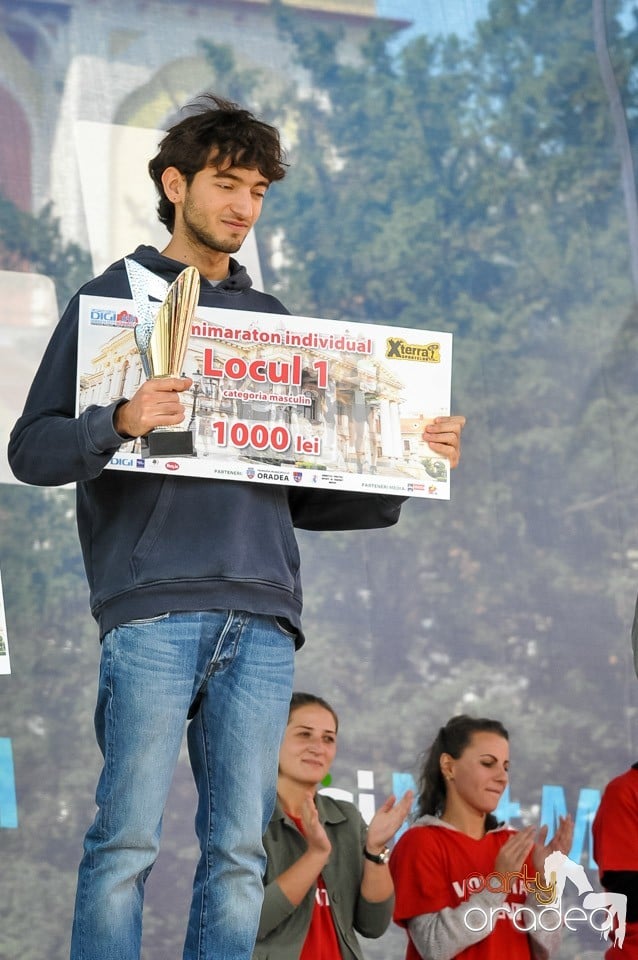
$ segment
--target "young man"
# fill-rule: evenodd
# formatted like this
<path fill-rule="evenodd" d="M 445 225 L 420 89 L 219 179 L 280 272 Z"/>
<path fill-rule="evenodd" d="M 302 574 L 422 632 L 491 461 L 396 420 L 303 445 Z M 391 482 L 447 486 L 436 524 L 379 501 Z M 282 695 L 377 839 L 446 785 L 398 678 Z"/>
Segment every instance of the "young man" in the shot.
<path fill-rule="evenodd" d="M 261 911 L 264 856 L 261 840 L 274 806 L 279 742 L 286 724 L 292 681 L 294 648 L 302 643 L 299 556 L 293 528 L 345 529 L 389 526 L 398 520 L 401 498 L 317 491 L 228 481 L 103 471 L 121 444 L 158 426 L 180 425 L 185 411 L 179 395 L 192 384 L 187 376 L 145 381 L 133 396 L 75 414 L 78 294 L 128 298 L 130 291 L 124 261 L 116 262 L 72 299 L 54 333 L 10 441 L 9 459 L 17 478 L 40 486 L 77 482 L 77 519 L 94 615 L 99 625 L 102 651 L 95 725 L 104 765 L 97 789 L 97 815 L 86 836 L 78 883 L 71 951 L 72 960 L 137 960 L 140 952 L 144 883 L 158 854 L 161 820 L 187 717 L 189 754 L 199 797 L 196 827 L 201 848 L 184 951 L 184 960 L 249 960 Z M 148 168 L 161 196 L 157 213 L 172 235 L 164 252 L 141 246 L 130 257 L 170 283 L 189 264 L 201 273 L 200 305 L 272 313 L 288 312 L 276 298 L 254 291 L 245 270 L 232 257 L 257 219 L 269 184 L 284 177 L 285 165 L 277 131 L 234 104 L 212 97 L 169 130 Z M 433 449 L 457 464 L 463 418 L 439 418 L 430 435 Z"/>

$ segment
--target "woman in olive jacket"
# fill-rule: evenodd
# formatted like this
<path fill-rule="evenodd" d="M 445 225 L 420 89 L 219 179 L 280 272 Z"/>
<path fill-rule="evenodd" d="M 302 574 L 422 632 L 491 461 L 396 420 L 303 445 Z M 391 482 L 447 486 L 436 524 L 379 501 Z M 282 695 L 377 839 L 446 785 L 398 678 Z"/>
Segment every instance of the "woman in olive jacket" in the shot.
<path fill-rule="evenodd" d="M 355 932 L 372 939 L 382 935 L 390 923 L 393 904 L 393 885 L 387 864 L 389 853 L 386 846 L 407 816 L 413 797 L 409 791 L 399 803 L 392 795 L 376 812 L 368 827 L 353 804 L 316 793 L 329 770 L 336 752 L 338 721 L 335 711 L 321 698 L 311 694 L 295 693 L 292 698 L 288 723 L 280 751 L 277 804 L 264 839 L 267 856 L 264 903 L 253 960 L 314 960 L 319 957 L 331 960 L 363 960 Z"/>

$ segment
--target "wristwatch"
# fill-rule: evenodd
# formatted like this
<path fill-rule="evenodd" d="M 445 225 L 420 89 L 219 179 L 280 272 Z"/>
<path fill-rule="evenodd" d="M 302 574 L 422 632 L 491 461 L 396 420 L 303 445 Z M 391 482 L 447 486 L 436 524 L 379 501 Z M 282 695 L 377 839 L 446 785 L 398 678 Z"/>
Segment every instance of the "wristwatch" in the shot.
<path fill-rule="evenodd" d="M 386 847 L 378 854 L 372 854 L 364 847 L 363 851 L 365 858 L 372 862 L 379 864 L 388 864 L 390 857 L 390 851 L 388 847 Z"/>

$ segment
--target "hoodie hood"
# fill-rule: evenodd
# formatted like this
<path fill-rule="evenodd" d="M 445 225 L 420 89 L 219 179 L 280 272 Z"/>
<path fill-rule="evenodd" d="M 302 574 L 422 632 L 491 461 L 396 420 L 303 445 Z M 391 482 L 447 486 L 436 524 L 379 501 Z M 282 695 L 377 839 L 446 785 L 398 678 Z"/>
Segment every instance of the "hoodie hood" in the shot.
<path fill-rule="evenodd" d="M 450 824 L 435 816 L 429 815 L 423 815 L 414 822 L 413 826 L 429 826 L 452 830 L 452 831 L 461 832 L 457 828 Z M 511 831 L 512 828 L 504 823 L 501 823 L 492 830 L 487 831 L 489 834 L 503 830 Z"/>
<path fill-rule="evenodd" d="M 202 277 L 199 301 L 200 306 L 214 307 L 285 315 L 289 312 L 276 297 L 253 288 L 251 279 L 245 268 L 233 258 L 229 258 L 229 275 L 216 285 Z M 102 275 L 90 281 L 77 294 L 114 297 L 129 299 L 131 295 L 125 259 L 131 259 L 170 284 L 187 267 L 184 263 L 165 256 L 152 246 L 142 244 L 132 253 L 110 265 Z"/>
<path fill-rule="evenodd" d="M 145 268 L 171 283 L 188 265 L 165 256 L 154 247 L 149 245 L 141 245 L 127 258 L 134 260 Z M 212 284 L 203 277 L 203 286 L 221 292 L 240 292 L 249 290 L 252 286 L 252 281 L 244 267 L 231 257 L 229 275 L 217 284 Z M 123 271 L 126 278 L 126 267 L 123 258 L 110 265 L 105 272 L 104 276 L 112 280 L 115 274 Z"/>

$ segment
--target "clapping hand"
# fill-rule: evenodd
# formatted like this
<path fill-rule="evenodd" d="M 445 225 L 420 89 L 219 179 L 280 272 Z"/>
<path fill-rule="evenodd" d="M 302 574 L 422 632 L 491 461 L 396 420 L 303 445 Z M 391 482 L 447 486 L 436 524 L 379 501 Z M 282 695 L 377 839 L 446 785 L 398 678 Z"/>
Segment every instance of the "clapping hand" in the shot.
<path fill-rule="evenodd" d="M 366 843 L 366 848 L 370 853 L 377 854 L 386 847 L 388 842 L 398 830 L 410 812 L 414 796 L 413 791 L 408 790 L 398 802 L 392 794 L 375 813 L 368 827 Z"/>
<path fill-rule="evenodd" d="M 572 817 L 569 815 L 565 817 L 559 817 L 559 825 L 550 842 L 545 843 L 549 827 L 545 825 L 540 828 L 534 847 L 533 860 L 535 868 L 540 875 L 544 875 L 544 864 L 547 857 L 557 851 L 567 855 L 571 848 L 573 840 L 574 825 Z"/>
<path fill-rule="evenodd" d="M 313 793 L 309 792 L 304 799 L 301 809 L 301 819 L 305 836 L 309 851 L 323 854 L 327 859 L 331 851 L 331 844 L 324 827 L 320 820 Z"/>

